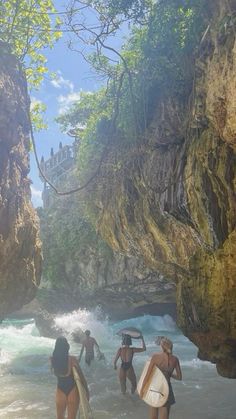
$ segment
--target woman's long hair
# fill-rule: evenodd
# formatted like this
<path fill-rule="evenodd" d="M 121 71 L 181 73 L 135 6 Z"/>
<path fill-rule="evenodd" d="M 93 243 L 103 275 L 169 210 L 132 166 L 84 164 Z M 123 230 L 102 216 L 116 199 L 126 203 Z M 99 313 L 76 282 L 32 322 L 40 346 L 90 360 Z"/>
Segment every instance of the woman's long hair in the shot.
<path fill-rule="evenodd" d="M 52 359 L 52 366 L 56 375 L 66 375 L 68 371 L 68 355 L 70 347 L 70 346 L 66 338 L 62 336 L 56 339 L 55 347 L 53 352 Z"/>

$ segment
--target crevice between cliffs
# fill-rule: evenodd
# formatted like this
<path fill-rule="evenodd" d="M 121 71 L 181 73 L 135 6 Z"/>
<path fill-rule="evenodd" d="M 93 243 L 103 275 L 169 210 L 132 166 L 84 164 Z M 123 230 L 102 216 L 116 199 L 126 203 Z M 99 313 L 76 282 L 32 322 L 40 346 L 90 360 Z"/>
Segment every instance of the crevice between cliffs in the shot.
<path fill-rule="evenodd" d="M 47 282 L 57 297 L 63 294 L 68 310 L 77 306 L 93 306 L 100 304 L 118 317 L 125 312 L 128 317 L 130 308 L 138 312 L 141 307 L 151 307 L 155 304 L 177 304 L 177 321 L 184 334 L 198 346 L 200 358 L 214 362 L 220 375 L 236 379 L 236 242 L 235 221 L 236 121 L 235 117 L 236 101 L 236 50 L 235 27 L 230 19 L 226 19 L 222 34 L 222 19 L 228 16 L 228 1 L 216 1 L 211 24 L 200 44 L 194 60 L 193 88 L 184 99 L 181 95 L 160 96 L 143 139 L 131 146 L 125 155 L 121 147 L 112 147 L 107 154 L 99 175 L 94 183 L 80 196 L 75 195 L 64 199 L 56 198 L 48 211 L 39 211 L 45 259 L 43 280 L 45 287 L 41 292 L 41 300 L 47 307 Z M 24 85 L 13 58 L 9 54 L 5 65 L 0 70 L 4 77 L 20 77 L 15 84 L 21 91 L 22 102 L 11 100 L 10 94 L 14 97 L 14 89 L 9 93 L 1 86 L 1 97 L 8 97 L 10 110 L 6 115 L 4 108 L 0 109 L 1 120 L 0 129 L 0 145 L 4 158 L 0 158 L 0 181 L 2 205 L 3 227 L 0 245 L 1 304 L 2 316 L 8 313 L 8 305 L 12 311 L 31 299 L 39 282 L 41 260 L 36 217 L 29 202 L 29 184 L 27 180 L 28 124 L 25 109 L 28 100 Z M 10 116 L 16 123 L 9 134 L 8 129 Z M 90 217 L 84 217 L 84 202 Z M 22 167 L 13 156 L 26 163 Z M 15 292 L 16 286 L 19 291 L 16 299 Z M 17 102 L 17 110 L 12 104 Z"/>
<path fill-rule="evenodd" d="M 87 246 L 83 256 L 83 249 L 72 250 L 73 260 L 65 261 L 59 245 L 58 252 L 61 258 L 60 276 L 68 279 L 74 276 L 80 279 L 70 283 L 71 294 L 77 291 L 78 302 L 90 297 L 94 304 L 102 302 L 106 308 L 112 302 L 129 301 L 129 291 L 124 298 L 122 292 L 125 282 L 133 289 L 141 287 L 146 273 L 154 275 L 155 281 L 152 292 L 143 294 L 151 299 L 143 305 L 160 301 L 162 280 L 176 290 L 177 314 L 178 324 L 186 336 L 198 346 L 200 358 L 216 363 L 218 372 L 224 376 L 236 378 L 236 284 L 235 179 L 236 161 L 235 150 L 236 126 L 235 122 L 236 94 L 236 53 L 235 30 L 229 15 L 227 2 L 214 2 L 214 11 L 210 25 L 199 45 L 194 60 L 193 85 L 186 98 L 179 95 L 160 95 L 151 120 L 143 139 L 125 150 L 125 157 L 121 146 L 113 146 L 108 151 L 99 176 L 96 180 L 79 199 L 74 198 L 78 206 L 79 201 L 86 202 L 86 208 L 97 239 L 97 247 L 91 249 L 88 237 L 83 241 Z M 135 309 L 139 304 L 130 298 L 130 305 Z M 109 255 L 110 266 L 107 262 L 106 251 Z M 51 251 L 46 245 L 47 255 Z M 72 215 L 78 218 L 78 211 Z M 222 28 L 222 20 L 227 23 Z"/>

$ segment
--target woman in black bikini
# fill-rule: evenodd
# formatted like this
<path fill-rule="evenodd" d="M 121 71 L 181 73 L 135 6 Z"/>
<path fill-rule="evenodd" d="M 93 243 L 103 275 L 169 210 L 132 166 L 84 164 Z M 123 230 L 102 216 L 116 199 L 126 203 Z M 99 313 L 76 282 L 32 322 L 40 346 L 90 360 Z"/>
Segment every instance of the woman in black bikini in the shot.
<path fill-rule="evenodd" d="M 131 392 L 132 394 L 136 391 L 137 383 L 136 377 L 132 363 L 134 353 L 146 351 L 146 346 L 144 341 L 143 336 L 141 336 L 142 344 L 142 348 L 130 347 L 132 344 L 131 336 L 127 335 L 123 335 L 122 343 L 122 347 L 118 349 L 116 356 L 114 360 L 114 369 L 117 369 L 117 362 L 120 357 L 121 359 L 121 365 L 119 371 L 119 376 L 121 391 L 124 395 L 126 392 L 126 378 L 130 379 L 131 385 Z"/>
<path fill-rule="evenodd" d="M 54 373 L 57 377 L 56 405 L 57 413 L 57 419 L 64 419 L 66 410 L 68 415 L 68 419 L 75 419 L 78 411 L 79 405 L 80 400 L 79 395 L 73 375 L 72 367 L 76 368 L 87 394 L 87 398 L 89 398 L 89 394 L 88 390 L 87 383 L 75 357 L 69 355 L 69 343 L 65 337 L 59 337 L 56 341 L 55 346 L 51 360 L 51 366 Z"/>

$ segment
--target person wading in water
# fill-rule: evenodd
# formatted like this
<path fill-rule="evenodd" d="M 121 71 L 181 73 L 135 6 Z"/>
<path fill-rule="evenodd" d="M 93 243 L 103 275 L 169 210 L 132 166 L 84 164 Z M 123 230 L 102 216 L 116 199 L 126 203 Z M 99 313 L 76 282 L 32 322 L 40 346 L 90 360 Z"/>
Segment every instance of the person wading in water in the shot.
<path fill-rule="evenodd" d="M 121 361 L 121 365 L 119 371 L 119 377 L 122 395 L 126 393 L 126 379 L 128 378 L 131 383 L 131 392 L 132 394 L 136 391 L 137 383 L 135 372 L 132 363 L 134 353 L 143 352 L 147 349 L 144 341 L 143 336 L 140 337 L 142 341 L 142 348 L 130 347 L 132 344 L 132 338 L 128 335 L 123 335 L 122 343 L 122 347 L 119 348 L 115 357 L 114 362 L 114 369 L 117 369 L 117 362 L 120 357 Z"/>
<path fill-rule="evenodd" d="M 57 414 L 57 419 L 64 419 L 66 410 L 68 415 L 68 419 L 76 419 L 77 414 L 80 402 L 80 398 L 73 374 L 73 367 L 75 367 L 78 373 L 81 383 L 85 390 L 88 400 L 89 398 L 89 393 L 87 383 L 75 357 L 69 355 L 69 351 L 70 345 L 65 337 L 59 337 L 56 341 L 54 350 L 51 359 L 51 368 L 57 378 L 56 404 Z"/>
<path fill-rule="evenodd" d="M 182 374 L 178 358 L 172 354 L 173 344 L 168 338 L 164 337 L 160 337 L 156 339 L 156 343 L 161 345 L 162 352 L 158 353 L 154 353 L 151 358 L 149 366 L 140 391 L 140 397 L 142 398 L 145 393 L 145 387 L 148 382 L 154 366 L 157 366 L 162 372 L 165 376 L 169 386 L 169 395 L 167 400 L 164 406 L 158 408 L 150 407 L 150 419 L 169 419 L 170 409 L 171 405 L 175 404 L 175 399 L 170 379 L 173 378 L 177 380 L 182 380 Z"/>
<path fill-rule="evenodd" d="M 83 354 L 84 348 L 85 350 L 85 361 L 89 367 L 94 357 L 94 347 L 96 347 L 98 354 L 98 358 L 101 359 L 105 356 L 101 353 L 99 346 L 97 342 L 94 338 L 90 336 L 90 330 L 86 330 L 85 332 L 86 338 L 83 340 L 81 350 L 79 357 L 79 363 L 81 359 Z"/>

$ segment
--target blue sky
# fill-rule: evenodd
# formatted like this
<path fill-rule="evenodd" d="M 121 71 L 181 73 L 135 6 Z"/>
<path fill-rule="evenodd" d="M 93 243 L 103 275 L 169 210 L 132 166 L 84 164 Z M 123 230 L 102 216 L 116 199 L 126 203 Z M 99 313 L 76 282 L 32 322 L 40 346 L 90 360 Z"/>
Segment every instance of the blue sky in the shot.
<path fill-rule="evenodd" d="M 67 46 L 67 36 L 63 37 L 55 44 L 55 48 L 46 50 L 47 64 L 50 72 L 56 73 L 56 79 L 51 79 L 49 76 L 45 78 L 39 90 L 31 93 L 31 101 L 34 102 L 35 100 L 43 102 L 47 108 L 45 115 L 45 119 L 49 129 L 34 133 L 38 157 L 41 159 L 42 154 L 46 160 L 50 154 L 51 147 L 56 151 L 58 150 L 59 142 L 62 141 L 63 145 L 71 143 L 72 138 L 60 132 L 58 124 L 56 124 L 55 119 L 60 113 L 67 109 L 74 101 L 79 99 L 79 95 L 81 91 L 93 91 L 98 89 L 100 85 L 99 79 L 97 79 L 87 63 L 80 54 L 70 51 Z M 32 181 L 32 202 L 35 207 L 42 205 L 41 194 L 43 185 L 39 177 L 38 171 L 33 151 L 30 157 L 31 170 L 29 175 Z M 112 40 L 112 46 L 116 46 L 120 45 L 123 34 L 121 32 L 117 38 Z M 58 0 L 55 2 L 58 6 L 58 10 L 64 10 L 61 6 L 62 2 Z"/>
<path fill-rule="evenodd" d="M 49 129 L 34 133 L 38 157 L 40 158 L 43 154 L 46 159 L 49 157 L 51 146 L 56 151 L 61 140 L 63 144 L 71 142 L 72 138 L 60 132 L 58 125 L 55 121 L 56 117 L 71 104 L 78 99 L 81 90 L 89 91 L 96 90 L 99 86 L 98 81 L 91 77 L 92 75 L 87 63 L 78 54 L 68 50 L 65 39 L 61 39 L 56 45 L 54 49 L 47 52 L 48 64 L 49 70 L 57 74 L 57 79 L 46 78 L 38 91 L 31 93 L 31 101 L 34 102 L 36 100 L 41 101 L 46 104 L 47 109 L 45 115 L 45 119 Z M 32 151 L 31 156 L 31 164 L 30 177 L 32 181 L 32 201 L 35 206 L 42 205 L 41 194 L 43 185 L 39 178 L 34 155 Z"/>

